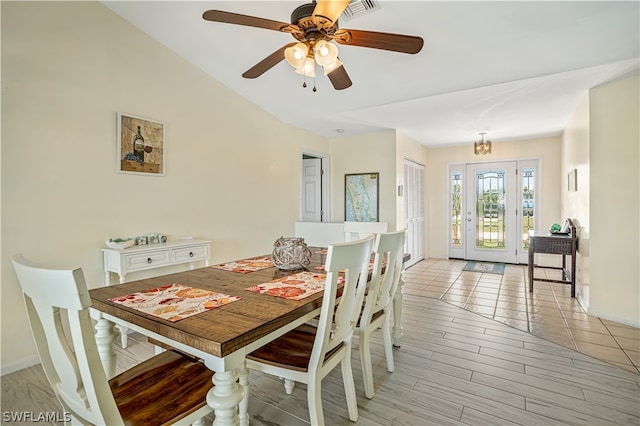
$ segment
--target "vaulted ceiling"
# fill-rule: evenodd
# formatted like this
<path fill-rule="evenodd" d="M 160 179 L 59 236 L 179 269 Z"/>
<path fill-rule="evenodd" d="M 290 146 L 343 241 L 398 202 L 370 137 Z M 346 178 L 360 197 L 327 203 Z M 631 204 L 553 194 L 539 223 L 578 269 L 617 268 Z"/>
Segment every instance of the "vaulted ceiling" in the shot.
<path fill-rule="evenodd" d="M 494 142 L 560 135 L 579 103 L 587 94 L 589 88 L 638 72 L 640 61 L 640 1 L 495 1 L 378 1 L 379 9 L 339 20 L 340 27 L 421 36 L 424 40 L 424 48 L 416 55 L 359 47 L 338 45 L 339 55 L 353 83 L 349 89 L 337 91 L 319 69 L 316 80 L 307 78 L 308 88 L 302 88 L 303 79 L 284 60 L 256 79 L 244 79 L 241 74 L 282 46 L 295 40 L 290 34 L 263 29 L 207 21 L 202 18 L 203 11 L 216 9 L 289 23 L 291 12 L 305 1 L 103 1 L 104 5 L 217 80 L 289 125 L 331 138 L 387 129 L 397 129 L 426 146 L 433 147 L 466 144 L 478 139 L 481 131 Z"/>

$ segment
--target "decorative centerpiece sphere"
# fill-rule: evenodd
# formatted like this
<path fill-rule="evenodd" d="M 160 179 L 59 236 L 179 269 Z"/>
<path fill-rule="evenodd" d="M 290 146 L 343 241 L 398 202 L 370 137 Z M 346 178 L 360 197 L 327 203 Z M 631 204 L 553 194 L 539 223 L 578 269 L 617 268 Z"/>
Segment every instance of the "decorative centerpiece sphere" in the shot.
<path fill-rule="evenodd" d="M 282 270 L 292 270 L 301 269 L 310 264 L 311 251 L 307 246 L 303 238 L 289 237 L 281 237 L 274 242 L 274 249 L 272 253 L 272 260 L 277 267 Z"/>

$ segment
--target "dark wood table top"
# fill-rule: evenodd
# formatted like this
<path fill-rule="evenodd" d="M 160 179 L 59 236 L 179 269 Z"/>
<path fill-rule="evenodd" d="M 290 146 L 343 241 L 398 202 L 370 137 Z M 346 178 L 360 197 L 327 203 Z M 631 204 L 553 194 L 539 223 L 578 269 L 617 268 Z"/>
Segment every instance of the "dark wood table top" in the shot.
<path fill-rule="evenodd" d="M 210 266 L 182 272 L 93 289 L 89 292 L 92 303 L 92 308 L 209 354 L 222 358 L 244 347 L 321 307 L 323 292 L 318 293 L 297 301 L 247 291 L 246 288 L 301 271 L 283 271 L 273 267 L 245 274 L 223 270 Z M 175 322 L 171 322 L 109 301 L 108 299 L 175 283 L 192 287 L 241 297 L 241 300 Z M 311 263 L 306 269 L 313 272 L 323 272 L 313 268 L 325 264 L 326 254 L 317 252 L 322 248 L 311 248 L 312 255 Z"/>

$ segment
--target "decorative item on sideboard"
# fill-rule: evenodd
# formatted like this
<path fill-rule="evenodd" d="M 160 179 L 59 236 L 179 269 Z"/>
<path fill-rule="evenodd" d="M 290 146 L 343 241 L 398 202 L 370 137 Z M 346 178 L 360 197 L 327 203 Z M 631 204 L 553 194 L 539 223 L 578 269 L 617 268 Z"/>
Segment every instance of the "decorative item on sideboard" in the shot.
<path fill-rule="evenodd" d="M 127 239 L 119 238 L 113 238 L 105 242 L 106 244 L 109 248 L 118 249 L 125 249 L 130 247 L 134 245 L 135 244 L 135 240 L 131 238 L 125 238 Z"/>
<path fill-rule="evenodd" d="M 140 246 L 151 244 L 165 244 L 169 241 L 167 235 L 153 232 L 142 235 L 137 236 L 133 238 L 111 238 L 105 243 L 109 248 L 116 249 L 123 249 L 131 247 L 135 245 Z"/>

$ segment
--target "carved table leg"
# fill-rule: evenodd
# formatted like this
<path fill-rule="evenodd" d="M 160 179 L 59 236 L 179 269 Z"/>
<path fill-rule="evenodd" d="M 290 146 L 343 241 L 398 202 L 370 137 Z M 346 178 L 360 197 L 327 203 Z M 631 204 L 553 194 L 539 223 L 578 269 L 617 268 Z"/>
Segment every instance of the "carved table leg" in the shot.
<path fill-rule="evenodd" d="M 97 321 L 95 328 L 96 330 L 96 341 L 99 354 L 101 360 L 107 377 L 108 379 L 114 377 L 116 372 L 115 352 L 113 346 L 116 337 L 114 331 L 114 324 L 111 322 L 101 317 Z"/>
<path fill-rule="evenodd" d="M 244 392 L 244 397 L 239 404 L 239 418 L 240 426 L 249 426 L 248 404 L 249 394 L 249 370 L 245 367 L 238 370 L 238 380 L 239 384 Z"/>
<path fill-rule="evenodd" d="M 238 376 L 235 370 L 230 371 L 216 372 L 213 377 L 214 387 L 207 393 L 207 402 L 215 411 L 215 418 L 214 425 L 223 426 L 234 426 L 239 424 L 238 406 L 245 396 L 245 392 L 242 386 L 237 383 Z"/>

